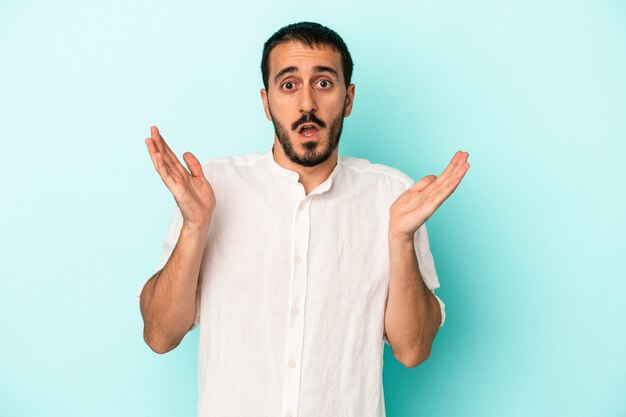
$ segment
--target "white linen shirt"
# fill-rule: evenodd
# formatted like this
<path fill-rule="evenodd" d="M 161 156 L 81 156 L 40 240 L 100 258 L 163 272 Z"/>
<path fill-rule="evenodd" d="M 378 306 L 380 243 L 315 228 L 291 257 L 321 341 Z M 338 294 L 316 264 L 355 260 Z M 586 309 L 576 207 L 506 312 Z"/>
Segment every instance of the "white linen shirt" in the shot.
<path fill-rule="evenodd" d="M 271 152 L 253 153 L 241 156 L 215 159 L 201 165 L 214 191 L 217 203 L 212 218 L 200 269 L 200 290 L 194 327 L 199 326 L 199 382 L 198 417 L 384 417 L 385 413 L 382 375 L 384 344 L 384 316 L 389 284 L 388 222 L 390 204 L 414 182 L 399 170 L 353 157 L 341 156 L 329 178 L 306 195 L 298 174 L 277 164 Z M 433 292 L 439 286 L 425 225 L 415 233 L 415 245 L 419 268 L 424 281 Z M 178 239 L 182 223 L 180 211 L 175 207 L 156 272 L 165 265 Z M 438 298 L 444 324 L 445 316 L 444 303 Z"/>

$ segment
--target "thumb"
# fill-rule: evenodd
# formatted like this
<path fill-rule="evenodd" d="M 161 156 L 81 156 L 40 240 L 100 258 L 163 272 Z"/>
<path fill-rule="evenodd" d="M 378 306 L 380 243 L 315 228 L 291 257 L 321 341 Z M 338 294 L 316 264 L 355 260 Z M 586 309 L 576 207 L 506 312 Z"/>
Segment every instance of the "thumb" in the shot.
<path fill-rule="evenodd" d="M 190 152 L 186 152 L 182 155 L 189 170 L 194 177 L 204 177 L 201 164 L 195 156 Z"/>
<path fill-rule="evenodd" d="M 424 177 L 414 184 L 410 189 L 413 191 L 420 191 L 422 190 L 437 179 L 437 176 L 433 175 L 429 175 Z"/>

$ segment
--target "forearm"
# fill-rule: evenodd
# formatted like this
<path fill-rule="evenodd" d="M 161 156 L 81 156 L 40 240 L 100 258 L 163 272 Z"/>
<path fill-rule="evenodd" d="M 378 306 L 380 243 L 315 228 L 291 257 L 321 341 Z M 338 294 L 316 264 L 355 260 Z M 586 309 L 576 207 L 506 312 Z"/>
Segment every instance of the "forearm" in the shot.
<path fill-rule="evenodd" d="M 198 283 L 200 266 L 206 242 L 207 233 L 206 229 L 189 228 L 183 225 L 178 241 L 169 259 L 163 268 L 146 283 L 141 294 L 140 303 L 141 312 L 144 322 L 144 340 L 155 352 L 164 353 L 175 348 L 192 326 L 196 313 L 196 305 L 195 300 Z"/>
<path fill-rule="evenodd" d="M 396 238 L 390 234 L 389 239 L 390 269 L 390 278 L 389 291 L 385 315 L 385 332 L 395 357 L 408 366 L 414 366 L 427 359 L 430 354 L 432 343 L 441 323 L 441 310 L 438 302 L 424 282 L 420 273 L 415 253 L 413 238 Z"/>

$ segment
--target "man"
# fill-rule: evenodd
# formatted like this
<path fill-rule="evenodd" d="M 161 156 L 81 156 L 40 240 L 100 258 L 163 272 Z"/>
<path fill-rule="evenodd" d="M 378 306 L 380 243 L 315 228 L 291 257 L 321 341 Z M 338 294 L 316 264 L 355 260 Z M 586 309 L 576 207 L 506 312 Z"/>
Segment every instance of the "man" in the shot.
<path fill-rule="evenodd" d="M 163 353 L 175 348 L 189 330 L 199 325 L 199 416 L 379 417 L 385 415 L 382 385 L 383 340 L 391 346 L 395 358 L 412 368 L 429 357 L 433 339 L 444 319 L 444 305 L 433 293 L 438 284 L 424 223 L 458 185 L 468 168 L 466 152 L 457 152 L 439 178 L 431 174 L 416 183 L 396 169 L 337 154 L 343 119 L 351 114 L 356 86 L 350 83 L 353 63 L 345 43 L 334 31 L 315 23 L 303 22 L 280 28 L 265 44 L 261 66 L 264 85 L 261 96 L 266 116 L 275 127 L 274 144 L 267 153 L 215 159 L 202 164 L 189 152 L 182 154 L 188 170 L 179 162 L 154 125 L 146 142 L 154 166 L 177 203 L 168 231 L 158 271 L 140 291 L 140 304 L 144 325 L 144 340 L 155 352 Z"/>

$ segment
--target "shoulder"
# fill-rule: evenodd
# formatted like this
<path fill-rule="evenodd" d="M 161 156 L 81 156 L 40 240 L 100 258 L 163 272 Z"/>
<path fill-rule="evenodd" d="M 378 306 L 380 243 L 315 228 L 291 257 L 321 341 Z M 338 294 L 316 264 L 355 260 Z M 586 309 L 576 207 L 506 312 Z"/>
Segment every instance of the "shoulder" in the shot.
<path fill-rule="evenodd" d="M 207 178 L 216 177 L 221 177 L 225 175 L 231 175 L 238 172 L 242 174 L 259 167 L 259 163 L 264 161 L 267 156 L 265 153 L 249 153 L 245 154 L 232 156 L 218 157 L 207 160 L 202 163 L 202 168 Z"/>
<path fill-rule="evenodd" d="M 366 159 L 358 158 L 350 156 L 341 156 L 342 165 L 347 170 L 361 177 L 365 177 L 373 181 L 380 181 L 394 184 L 405 189 L 411 187 L 414 183 L 413 179 L 400 170 L 383 164 L 373 163 Z"/>
<path fill-rule="evenodd" d="M 211 169 L 214 168 L 218 168 L 231 167 L 235 168 L 242 167 L 240 168 L 250 167 L 255 165 L 266 158 L 266 153 L 247 153 L 247 154 L 231 156 L 219 157 L 214 158 L 206 161 L 202 163 L 203 168 Z"/>

